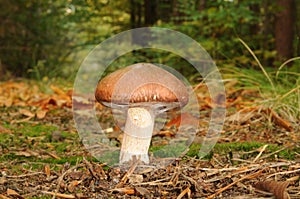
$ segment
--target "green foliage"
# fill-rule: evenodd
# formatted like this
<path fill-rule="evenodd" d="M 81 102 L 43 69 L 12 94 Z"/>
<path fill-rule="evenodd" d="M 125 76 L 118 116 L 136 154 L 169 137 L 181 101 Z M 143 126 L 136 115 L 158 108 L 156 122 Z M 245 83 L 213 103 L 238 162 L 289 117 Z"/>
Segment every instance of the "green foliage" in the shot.
<path fill-rule="evenodd" d="M 225 78 L 234 78 L 238 79 L 241 86 L 254 89 L 259 91 L 263 99 L 259 103 L 265 107 L 270 108 L 274 110 L 282 116 L 295 123 L 300 119 L 300 71 L 299 65 L 300 57 L 296 57 L 286 61 L 277 69 L 272 68 L 268 67 L 264 67 L 256 55 L 244 41 L 240 40 L 245 47 L 254 59 L 254 62 L 260 70 L 253 70 L 245 68 L 238 69 L 232 66 L 230 72 L 226 72 Z M 289 67 L 288 64 L 290 63 L 294 63 L 294 65 Z M 227 66 L 226 68 L 227 70 L 231 67 Z"/>
<path fill-rule="evenodd" d="M 51 134 L 52 131 L 57 130 L 57 127 L 53 126 L 38 124 L 34 124 L 34 125 L 27 123 L 23 123 L 25 124 L 21 124 L 19 130 L 20 128 L 19 133 L 22 133 L 22 135 L 30 137 L 37 137 L 42 135 Z"/>
<path fill-rule="evenodd" d="M 106 72 L 109 73 L 114 71 L 119 68 L 130 65 L 135 63 L 144 62 L 148 62 L 158 64 L 160 64 L 171 67 L 175 69 L 180 72 L 180 74 L 184 76 L 188 79 L 191 75 L 192 74 L 196 74 L 197 72 L 195 68 L 187 61 L 179 56 L 175 54 L 170 52 L 166 52 L 162 50 L 156 49 L 143 49 L 139 50 L 134 51 L 136 52 L 131 52 L 124 55 L 115 60 L 112 64 L 108 67 Z"/>
<path fill-rule="evenodd" d="M 205 159 L 210 159 L 213 154 L 217 154 L 224 157 L 228 156 L 229 159 L 232 159 L 233 154 L 240 154 L 240 157 L 244 159 L 254 158 L 258 155 L 259 151 L 258 149 L 264 146 L 265 145 L 264 143 L 254 142 L 232 142 L 230 143 L 217 143 L 213 149 L 211 153 L 206 156 Z M 269 157 L 269 158 L 274 159 L 275 157 L 278 158 L 282 158 L 286 159 L 293 160 L 300 149 L 299 147 L 296 147 L 292 149 L 282 149 L 282 147 L 277 145 L 272 144 L 267 146 L 265 154 L 266 153 L 270 153 L 278 151 L 279 152 L 275 154 Z M 198 157 L 199 149 L 200 151 L 201 145 L 199 144 L 192 144 L 189 151 L 186 155 L 193 157 Z"/>
<path fill-rule="evenodd" d="M 130 1 L 116 1 L 101 0 L 77 1 L 71 0 L 33 0 L 29 1 L 19 0 L 14 1 L 2 0 L 0 5 L 4 8 L 0 14 L 0 74 L 5 74 L 5 69 L 18 76 L 32 77 L 41 80 L 45 77 L 49 78 L 59 76 L 73 78 L 81 62 L 91 49 L 114 34 L 143 24 L 145 7 L 143 0 L 136 1 L 141 7 L 135 7 L 141 11 L 134 11 L 140 21 L 136 20 L 134 25 L 130 18 L 133 8 Z M 234 64 L 243 68 L 252 68 L 259 69 L 251 56 L 246 56 L 247 50 L 241 45 L 238 38 L 242 38 L 254 52 L 263 65 L 275 67 L 274 62 L 276 55 L 274 48 L 274 29 L 273 24 L 276 12 L 280 9 L 271 1 L 251 0 L 247 1 L 233 0 L 235 1 L 224 0 L 206 1 L 204 6 L 200 5 L 201 1 L 186 0 L 164 1 L 158 0 L 155 4 L 156 14 L 153 15 L 157 21 L 155 26 L 165 27 L 180 31 L 195 39 L 205 48 L 220 67 L 224 67 L 228 64 Z M 148 61 L 165 64 L 171 66 L 187 75 L 192 76 L 195 72 L 192 67 L 187 67 L 186 61 L 173 55 L 154 51 L 142 52 L 143 51 L 132 53 L 126 57 L 121 58 L 115 64 L 135 63 L 141 61 Z M 295 33 L 297 37 L 294 43 L 296 55 L 300 52 L 299 33 L 298 29 L 300 20 L 296 20 L 297 25 Z M 298 3 L 296 9 L 300 8 Z"/>
<path fill-rule="evenodd" d="M 114 31 L 119 30 L 118 25 L 110 30 L 110 23 L 112 23 L 112 17 L 118 17 L 118 21 L 125 21 L 127 15 L 123 11 L 107 9 L 108 0 L 78 1 L 63 0 L 61 1 L 53 0 L 39 0 L 25 1 L 21 0 L 13 1 L 5 0 L 0 2 L 1 7 L 5 8 L 0 12 L 0 39 L 0 60 L 1 68 L 5 68 L 11 71 L 14 75 L 32 77 L 40 79 L 44 76 L 52 77 L 58 75 L 69 74 L 69 68 L 72 68 L 74 56 L 78 56 L 78 52 L 100 42 Z M 118 6 L 120 2 L 114 4 Z"/>
<path fill-rule="evenodd" d="M 187 148 L 187 147 L 185 142 L 177 142 L 179 143 L 169 145 L 161 146 L 152 146 L 149 150 L 155 157 L 159 157 L 161 158 L 168 157 L 178 157 L 182 155 Z"/>
<path fill-rule="evenodd" d="M 259 27 L 261 23 L 263 26 L 268 13 L 272 16 L 273 10 L 273 5 L 271 4 L 266 8 L 264 7 L 264 3 L 258 0 L 244 1 L 230 1 L 218 0 L 216 1 L 206 1 L 205 9 L 199 10 L 199 9 L 197 4 L 188 6 L 181 6 L 182 10 L 183 16 L 177 16 L 173 18 L 172 22 L 163 24 L 162 26 L 175 29 L 187 34 L 199 42 L 207 50 L 214 60 L 219 61 L 224 60 L 218 65 L 222 67 L 222 63 L 225 61 L 234 59 L 241 60 L 240 64 L 244 67 L 248 67 L 251 66 L 251 60 L 243 56 L 245 52 L 239 45 L 238 37 L 243 38 L 253 48 L 258 50 L 260 59 L 265 60 L 274 59 L 275 55 L 273 51 L 274 45 L 274 39 L 270 32 L 262 32 L 268 27 Z M 178 25 L 178 21 L 181 21 L 180 25 Z M 187 4 L 179 4 L 183 5 Z"/>

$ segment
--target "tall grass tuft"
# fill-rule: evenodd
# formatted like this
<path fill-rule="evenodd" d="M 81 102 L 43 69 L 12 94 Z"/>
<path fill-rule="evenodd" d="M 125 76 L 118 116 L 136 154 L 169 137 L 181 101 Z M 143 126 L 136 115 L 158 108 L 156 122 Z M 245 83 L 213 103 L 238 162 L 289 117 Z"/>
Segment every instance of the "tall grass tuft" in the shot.
<path fill-rule="evenodd" d="M 255 54 L 247 44 L 241 39 L 239 40 L 252 56 L 260 69 L 261 70 L 245 69 L 238 69 L 234 67 L 230 69 L 231 74 L 231 78 L 234 78 L 238 80 L 240 85 L 247 88 L 253 88 L 257 89 L 260 93 L 261 99 L 255 100 L 258 102 L 254 105 L 260 105 L 266 108 L 270 108 L 283 117 L 298 126 L 300 122 L 300 75 L 299 68 L 295 67 L 288 66 L 288 64 L 292 62 L 296 63 L 300 58 L 300 57 L 295 57 L 286 61 L 281 65 L 277 68 L 273 67 L 269 68 L 263 66 Z"/>

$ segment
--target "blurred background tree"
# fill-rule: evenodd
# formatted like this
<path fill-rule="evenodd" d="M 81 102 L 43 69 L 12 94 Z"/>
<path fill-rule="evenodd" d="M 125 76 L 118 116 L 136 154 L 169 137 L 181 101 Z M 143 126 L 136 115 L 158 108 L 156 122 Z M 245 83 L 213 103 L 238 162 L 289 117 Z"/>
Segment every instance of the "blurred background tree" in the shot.
<path fill-rule="evenodd" d="M 56 76 L 69 77 L 71 72 L 75 73 L 84 57 L 90 49 L 112 35 L 128 29 L 146 26 L 155 26 L 171 28 L 185 33 L 200 43 L 210 54 L 220 67 L 225 67 L 229 64 L 244 68 L 257 68 L 255 62 L 237 38 L 242 38 L 249 46 L 266 67 L 278 67 L 277 61 L 285 60 L 300 55 L 300 32 L 299 27 L 300 23 L 299 16 L 300 6 L 298 0 L 213 0 L 110 0 L 86 0 L 82 1 L 70 0 L 1 0 L 0 5 L 1 9 L 0 18 L 0 71 L 2 75 L 9 73 L 15 76 L 21 76 L 38 78 Z M 178 69 L 187 73 L 194 73 L 183 67 L 186 63 L 180 57 L 168 56 L 163 52 L 156 53 L 146 51 L 136 52 L 129 62 L 136 62 L 150 59 L 157 62 L 168 63 Z"/>

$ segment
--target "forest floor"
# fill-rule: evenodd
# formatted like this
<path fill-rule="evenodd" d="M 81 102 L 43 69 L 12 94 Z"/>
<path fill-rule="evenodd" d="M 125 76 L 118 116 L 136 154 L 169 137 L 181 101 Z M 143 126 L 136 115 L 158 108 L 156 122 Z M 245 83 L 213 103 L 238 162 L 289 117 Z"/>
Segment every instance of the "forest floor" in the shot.
<path fill-rule="evenodd" d="M 111 167 L 106 164 L 95 159 L 83 145 L 74 124 L 72 106 L 72 87 L 52 85 L 41 86 L 31 81 L 17 80 L 0 83 L 0 199 L 17 198 L 178 198 L 226 198 L 239 199 L 264 198 L 293 199 L 300 198 L 300 131 L 298 122 L 292 122 L 277 113 L 269 107 L 260 106 L 255 102 L 261 99 L 257 91 L 247 90 L 227 84 L 227 114 L 223 130 L 216 145 L 207 157 L 199 160 L 198 153 L 209 120 L 210 100 L 202 87 L 198 85 L 196 93 L 201 102 L 201 119 L 199 123 L 202 130 L 198 132 L 186 155 L 176 159 L 170 164 L 160 168 L 148 165 L 131 164 L 128 170 L 123 170 L 117 167 Z M 174 137 L 174 128 L 179 122 L 175 119 L 171 119 L 163 129 L 154 135 L 153 148 L 158 147 L 165 144 Z M 114 125 L 110 113 L 110 109 L 97 105 L 97 113 L 102 123 L 114 134 L 109 138 L 119 142 L 121 133 Z M 193 123 L 193 115 L 183 115 L 182 124 L 187 125 Z M 89 104 L 79 100 L 83 107 Z"/>

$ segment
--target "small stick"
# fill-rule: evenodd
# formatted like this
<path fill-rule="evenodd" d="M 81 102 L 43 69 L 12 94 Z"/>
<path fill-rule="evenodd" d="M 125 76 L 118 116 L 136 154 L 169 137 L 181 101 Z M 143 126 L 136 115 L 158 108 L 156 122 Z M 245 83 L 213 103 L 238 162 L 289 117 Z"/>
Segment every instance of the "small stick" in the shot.
<path fill-rule="evenodd" d="M 192 178 L 183 174 L 182 172 L 181 175 L 182 176 L 186 179 L 193 184 L 194 184 L 195 187 L 198 192 L 199 190 L 200 192 L 201 188 L 198 184 L 200 183 L 198 183 Z"/>
<path fill-rule="evenodd" d="M 279 153 L 279 152 L 284 150 L 288 148 L 289 147 L 285 147 L 283 148 L 282 148 L 269 154 L 267 154 L 261 157 L 263 159 L 265 159 L 275 154 Z"/>
<path fill-rule="evenodd" d="M 42 175 L 46 174 L 43 172 L 33 172 L 35 173 L 31 173 L 15 176 L 4 176 L 7 178 L 20 178 L 32 176 L 41 174 Z"/>
<path fill-rule="evenodd" d="M 222 180 L 223 179 L 230 178 L 235 175 L 241 174 L 247 172 L 248 172 L 259 169 L 258 167 L 255 167 L 245 170 L 238 171 L 240 170 L 236 171 L 238 172 L 232 171 L 234 172 L 233 174 L 229 174 L 224 176 L 219 177 L 210 179 L 204 181 L 205 183 L 209 183 Z"/>
<path fill-rule="evenodd" d="M 188 198 L 190 198 L 191 192 L 190 188 L 188 187 L 180 193 L 177 197 L 176 199 L 182 199 L 180 198 L 184 197 L 185 194 L 188 194 Z"/>
<path fill-rule="evenodd" d="M 237 161 L 245 163 L 253 163 L 253 161 L 250 161 L 238 158 L 234 158 L 230 159 L 233 161 Z"/>
<path fill-rule="evenodd" d="M 269 145 L 264 145 L 262 149 L 261 149 L 259 153 L 255 158 L 253 161 L 254 164 L 258 159 L 259 159 L 262 154 L 266 149 L 268 146 Z"/>
<path fill-rule="evenodd" d="M 157 185 L 173 185 L 173 183 L 170 179 L 172 178 L 170 177 L 168 177 L 166 178 L 153 181 L 140 183 L 136 184 L 134 184 L 135 186 L 146 185 L 156 186 Z M 166 181 L 169 180 L 168 182 L 163 182 L 161 181 Z"/>
<path fill-rule="evenodd" d="M 94 170 L 92 164 L 85 159 L 87 158 L 83 158 L 84 165 L 85 163 L 86 165 L 87 166 L 89 171 L 93 177 L 93 178 L 97 179 L 97 175 L 96 175 Z"/>
<path fill-rule="evenodd" d="M 139 161 L 138 159 L 137 161 L 135 156 L 133 156 L 133 162 L 134 162 L 130 168 L 125 174 L 120 181 L 116 186 L 116 188 L 118 188 L 123 187 L 123 186 L 126 182 L 127 181 L 129 176 L 134 172 L 136 168 L 139 163 Z"/>
<path fill-rule="evenodd" d="M 289 174 L 293 173 L 300 172 L 300 169 L 298 169 L 291 171 L 287 171 L 275 173 L 268 176 L 265 178 L 269 178 L 276 175 L 280 175 Z"/>
<path fill-rule="evenodd" d="M 0 198 L 3 199 L 12 199 L 8 197 L 7 197 L 4 195 L 0 194 Z"/>
<path fill-rule="evenodd" d="M 58 193 L 57 192 L 59 191 L 60 185 L 63 180 L 64 176 L 68 173 L 77 168 L 83 166 L 83 164 L 80 164 L 76 165 L 72 167 L 66 171 L 58 178 L 58 182 L 55 192 L 55 194 L 50 194 L 53 195 L 52 199 L 55 199 Z"/>
<path fill-rule="evenodd" d="M 57 196 L 57 197 L 70 199 L 74 199 L 77 198 L 73 195 L 67 194 L 63 194 L 54 192 L 42 191 L 42 193 L 51 195 L 55 197 Z"/>
<path fill-rule="evenodd" d="M 224 187 L 220 189 L 215 193 L 207 197 L 207 199 L 212 199 L 219 194 L 228 189 L 237 183 L 243 180 L 248 179 L 254 178 L 261 174 L 263 170 L 259 170 L 259 171 L 253 174 L 250 174 L 243 177 L 239 179 Z"/>

